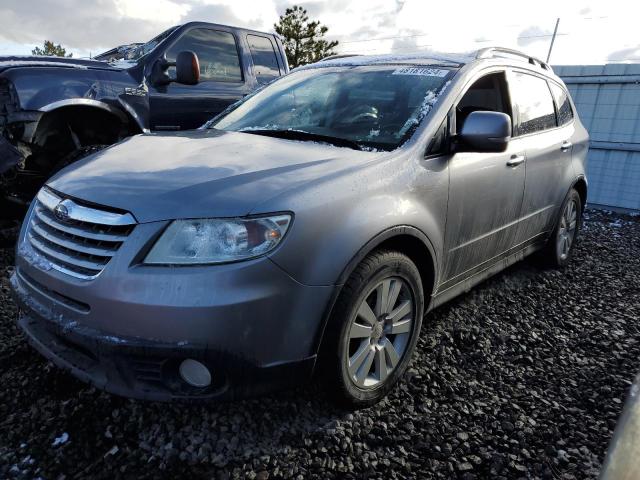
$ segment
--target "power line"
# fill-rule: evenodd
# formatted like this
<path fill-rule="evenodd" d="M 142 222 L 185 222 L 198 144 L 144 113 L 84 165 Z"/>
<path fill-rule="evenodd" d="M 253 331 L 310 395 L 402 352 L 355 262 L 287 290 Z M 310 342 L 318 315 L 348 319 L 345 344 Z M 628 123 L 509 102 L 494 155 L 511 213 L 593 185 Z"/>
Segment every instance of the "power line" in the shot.
<path fill-rule="evenodd" d="M 430 47 L 434 44 L 423 44 L 421 45 L 414 45 L 407 47 L 392 47 L 388 49 L 385 47 L 379 47 L 371 49 L 358 50 L 358 52 L 340 52 L 345 54 L 373 52 L 383 50 L 390 50 L 392 52 L 396 52 L 409 50 L 413 50 L 417 52 L 420 50 L 414 50 L 417 48 Z M 542 35 L 529 35 L 516 37 L 516 40 L 521 39 L 541 38 L 545 38 L 552 37 L 554 34 L 544 34 Z M 496 42 L 499 40 L 491 39 L 484 39 L 482 40 L 474 40 L 475 43 L 487 43 Z M 555 36 L 566 36 L 571 35 L 568 33 L 559 33 Z M 398 38 L 405 38 L 403 37 L 395 37 Z"/>

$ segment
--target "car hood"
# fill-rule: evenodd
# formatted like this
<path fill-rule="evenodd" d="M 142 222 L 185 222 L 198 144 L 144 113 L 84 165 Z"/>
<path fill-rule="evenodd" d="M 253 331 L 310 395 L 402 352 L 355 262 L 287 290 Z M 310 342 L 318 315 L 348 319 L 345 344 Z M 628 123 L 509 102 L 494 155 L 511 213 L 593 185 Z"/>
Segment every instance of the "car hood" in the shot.
<path fill-rule="evenodd" d="M 9 68 L 42 67 L 73 68 L 82 69 L 120 70 L 120 68 L 113 67 L 106 62 L 91 60 L 68 58 L 69 57 L 46 56 L 0 56 L 0 72 Z"/>
<path fill-rule="evenodd" d="M 257 207 L 268 200 L 288 190 L 352 169 L 365 162 L 374 160 L 385 154 L 359 151 L 318 143 L 287 140 L 246 133 L 226 132 L 211 129 L 176 133 L 149 134 L 135 136 L 84 159 L 64 169 L 47 183 L 49 187 L 63 194 L 82 200 L 131 212 L 139 222 L 145 222 L 179 218 L 226 217 L 242 216 L 254 213 Z"/>

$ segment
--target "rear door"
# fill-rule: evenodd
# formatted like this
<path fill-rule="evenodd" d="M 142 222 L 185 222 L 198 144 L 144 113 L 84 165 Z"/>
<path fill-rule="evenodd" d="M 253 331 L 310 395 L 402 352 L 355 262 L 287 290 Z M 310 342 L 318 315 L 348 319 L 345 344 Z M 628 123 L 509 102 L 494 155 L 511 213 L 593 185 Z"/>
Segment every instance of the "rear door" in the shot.
<path fill-rule="evenodd" d="M 517 237 L 517 243 L 527 243 L 545 236 L 545 233 L 552 229 L 560 206 L 566 193 L 572 174 L 570 140 L 574 131 L 571 113 L 566 112 L 567 105 L 571 109 L 565 92 L 564 96 L 557 92 L 558 100 L 554 99 L 549 82 L 546 78 L 527 71 L 512 70 L 510 81 L 517 121 L 514 132 L 526 152 L 526 178 L 520 226 Z M 555 114 L 560 108 L 563 113 L 559 116 Z M 555 89 L 562 88 L 553 81 Z"/>
<path fill-rule="evenodd" d="M 151 128 L 158 130 L 180 130 L 197 128 L 231 104 L 250 92 L 255 84 L 244 73 L 238 40 L 234 31 L 222 28 L 195 27 L 185 31 L 166 51 L 166 58 L 173 62 L 180 51 L 194 51 L 198 56 L 200 67 L 200 82 L 195 85 L 185 85 L 174 82 L 164 86 L 150 87 L 150 108 Z M 171 67 L 168 74 L 175 77 L 175 68 Z"/>

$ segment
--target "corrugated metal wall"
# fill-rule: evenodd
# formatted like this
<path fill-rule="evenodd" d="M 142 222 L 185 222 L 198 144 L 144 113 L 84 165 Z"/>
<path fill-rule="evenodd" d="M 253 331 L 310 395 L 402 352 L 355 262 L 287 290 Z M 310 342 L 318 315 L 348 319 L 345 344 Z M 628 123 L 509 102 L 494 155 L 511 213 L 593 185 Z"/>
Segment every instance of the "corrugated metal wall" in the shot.
<path fill-rule="evenodd" d="M 554 72 L 565 81 L 576 104 L 580 118 L 590 133 L 591 144 L 588 160 L 589 203 L 617 207 L 640 210 L 640 64 L 609 64 L 596 66 L 553 66 Z"/>

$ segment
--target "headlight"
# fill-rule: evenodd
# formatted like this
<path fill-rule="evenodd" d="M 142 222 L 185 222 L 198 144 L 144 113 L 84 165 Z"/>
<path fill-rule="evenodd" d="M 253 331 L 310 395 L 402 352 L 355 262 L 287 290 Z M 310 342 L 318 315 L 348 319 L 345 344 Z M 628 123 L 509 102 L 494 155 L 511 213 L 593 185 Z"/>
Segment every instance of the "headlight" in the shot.
<path fill-rule="evenodd" d="M 291 222 L 291 216 L 286 214 L 273 216 L 247 219 L 210 219 L 174 220 L 157 241 L 145 259 L 146 264 L 213 264 L 243 260 L 263 255 L 276 247 L 284 236 Z"/>

